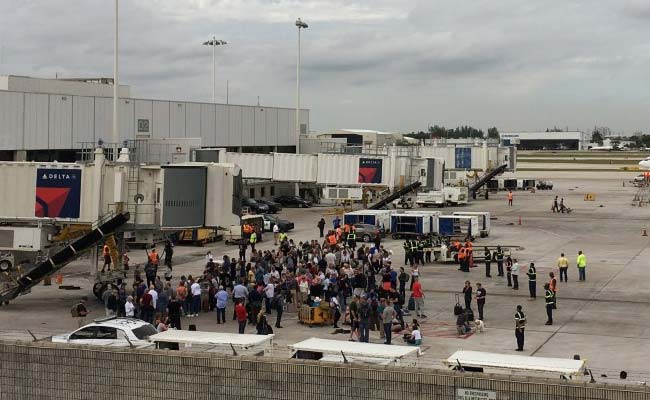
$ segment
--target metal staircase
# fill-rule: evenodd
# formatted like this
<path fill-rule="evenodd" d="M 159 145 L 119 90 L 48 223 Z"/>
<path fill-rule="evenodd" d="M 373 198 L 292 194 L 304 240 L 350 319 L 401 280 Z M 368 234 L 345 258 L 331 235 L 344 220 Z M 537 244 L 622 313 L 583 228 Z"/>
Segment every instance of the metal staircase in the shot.
<path fill-rule="evenodd" d="M 508 164 L 504 164 L 491 171 L 487 173 L 480 177 L 478 181 L 469 187 L 469 193 L 472 198 L 476 200 L 476 194 L 479 189 L 485 185 L 489 181 L 496 176 L 504 172 L 508 166 Z"/>
<path fill-rule="evenodd" d="M 419 188 L 423 184 L 419 181 L 410 184 L 401 189 L 396 191 L 379 201 L 372 205 L 368 207 L 368 209 L 375 210 L 381 209 L 394 200 L 399 198 L 404 195 Z"/>

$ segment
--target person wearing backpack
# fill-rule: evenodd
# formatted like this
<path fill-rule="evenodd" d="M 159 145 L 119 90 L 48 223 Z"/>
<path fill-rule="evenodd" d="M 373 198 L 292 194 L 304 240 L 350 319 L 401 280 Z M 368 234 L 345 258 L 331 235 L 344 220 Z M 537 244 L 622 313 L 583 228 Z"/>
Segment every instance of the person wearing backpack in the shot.
<path fill-rule="evenodd" d="M 85 304 L 87 301 L 87 297 L 85 296 L 80 299 L 80 301 L 71 307 L 71 315 L 73 318 L 77 318 L 78 326 L 80 328 L 86 324 L 86 317 L 90 311 L 86 308 Z"/>
<path fill-rule="evenodd" d="M 359 319 L 359 341 L 367 343 L 369 342 L 369 328 L 371 313 L 371 307 L 367 300 L 366 296 L 362 296 L 359 305 L 358 313 Z"/>

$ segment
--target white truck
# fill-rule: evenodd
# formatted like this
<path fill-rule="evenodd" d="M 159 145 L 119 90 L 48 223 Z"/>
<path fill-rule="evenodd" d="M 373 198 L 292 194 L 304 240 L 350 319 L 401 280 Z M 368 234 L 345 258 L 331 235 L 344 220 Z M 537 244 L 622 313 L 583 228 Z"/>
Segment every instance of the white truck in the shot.
<path fill-rule="evenodd" d="M 431 206 L 443 207 L 448 205 L 453 206 L 463 205 L 468 203 L 469 195 L 468 187 L 446 187 L 439 191 L 422 192 L 417 194 L 416 204 L 422 207 L 433 207 Z"/>

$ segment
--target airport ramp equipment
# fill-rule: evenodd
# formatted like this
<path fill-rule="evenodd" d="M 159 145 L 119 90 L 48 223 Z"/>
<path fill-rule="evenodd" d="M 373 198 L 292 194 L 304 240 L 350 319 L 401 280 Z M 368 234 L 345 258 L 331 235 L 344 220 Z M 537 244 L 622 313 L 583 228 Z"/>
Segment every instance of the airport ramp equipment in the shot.
<path fill-rule="evenodd" d="M 419 180 L 408 185 L 401 189 L 396 191 L 374 204 L 368 207 L 368 209 L 375 210 L 381 209 L 388 204 L 406 194 L 415 190 L 420 187 L 422 183 Z"/>
<path fill-rule="evenodd" d="M 496 176 L 501 174 L 505 171 L 509 164 L 503 164 L 491 171 L 481 176 L 479 180 L 475 183 L 469 187 L 470 196 L 474 199 L 476 199 L 476 195 L 477 191 L 485 185 L 489 181 Z"/>
<path fill-rule="evenodd" d="M 129 213 L 120 213 L 116 214 L 109 214 L 104 217 L 95 223 L 92 230 L 65 247 L 24 275 L 0 290 L 0 304 L 9 302 L 22 294 L 28 293 L 32 287 L 34 287 L 44 279 L 58 271 L 102 240 L 128 221 L 130 217 Z"/>

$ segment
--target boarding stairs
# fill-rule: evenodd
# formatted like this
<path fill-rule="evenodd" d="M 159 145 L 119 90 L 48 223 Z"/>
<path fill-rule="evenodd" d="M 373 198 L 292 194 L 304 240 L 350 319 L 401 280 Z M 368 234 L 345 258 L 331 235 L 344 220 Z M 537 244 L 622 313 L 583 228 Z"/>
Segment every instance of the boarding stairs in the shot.
<path fill-rule="evenodd" d="M 408 193 L 414 191 L 421 186 L 421 182 L 419 180 L 408 185 L 401 189 L 396 191 L 377 202 L 369 206 L 368 209 L 375 210 L 381 209 L 395 200 Z"/>
<path fill-rule="evenodd" d="M 486 173 L 479 178 L 478 181 L 469 187 L 469 193 L 472 198 L 476 200 L 477 193 L 479 189 L 485 185 L 492 179 L 496 176 L 501 174 L 505 171 L 509 164 L 503 164 L 493 170 Z"/>

